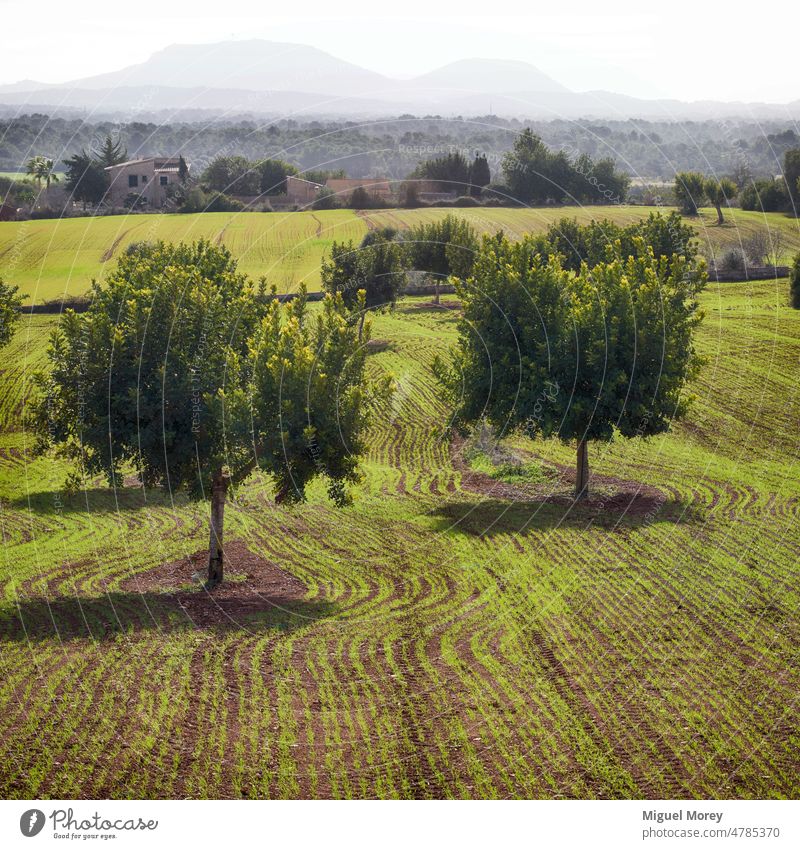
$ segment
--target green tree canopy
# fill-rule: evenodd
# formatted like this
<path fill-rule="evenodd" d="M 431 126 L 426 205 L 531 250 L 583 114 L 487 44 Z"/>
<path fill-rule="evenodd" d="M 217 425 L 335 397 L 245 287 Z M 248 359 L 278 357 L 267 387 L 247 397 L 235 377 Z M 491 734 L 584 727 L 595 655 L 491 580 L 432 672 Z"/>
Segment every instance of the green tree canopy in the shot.
<path fill-rule="evenodd" d="M 16 324 L 19 318 L 18 306 L 20 306 L 22 299 L 18 294 L 18 287 L 6 284 L 2 278 L 0 278 L 0 348 L 5 347 L 10 341 L 13 335 Z"/>
<path fill-rule="evenodd" d="M 52 336 L 48 353 L 50 369 L 36 377 L 41 394 L 32 414 L 40 452 L 53 448 L 74 462 L 83 475 L 104 474 L 112 485 L 121 481 L 124 468 L 134 468 L 145 485 L 187 492 L 191 498 L 212 498 L 212 515 L 209 554 L 209 583 L 220 582 L 223 572 L 223 510 L 228 485 L 241 483 L 257 465 L 275 479 L 279 500 L 300 498 L 311 473 L 327 476 L 337 500 L 342 500 L 345 482 L 354 479 L 355 460 L 338 457 L 347 446 L 353 458 L 368 411 L 359 406 L 371 398 L 354 332 L 341 299 L 329 299 L 314 322 L 307 319 L 304 293 L 286 307 L 272 299 L 268 305 L 259 288 L 240 272 L 227 249 L 202 241 L 190 245 L 132 244 L 102 286 L 94 282 L 90 309 L 82 315 L 67 311 Z M 331 442 L 337 410 L 342 411 L 342 437 Z M 341 378 L 336 370 L 345 355 L 355 358 Z"/>
<path fill-rule="evenodd" d="M 66 168 L 65 187 L 69 192 L 72 199 L 83 203 L 84 207 L 88 204 L 96 205 L 102 201 L 107 189 L 107 182 L 105 173 L 102 165 L 91 157 L 86 151 L 82 150 L 81 152 L 64 161 Z"/>
<path fill-rule="evenodd" d="M 683 214 L 688 215 L 696 215 L 706 196 L 706 181 L 704 175 L 699 172 L 687 172 L 676 173 L 674 183 L 674 192 L 676 203 Z"/>
<path fill-rule="evenodd" d="M 439 300 L 438 288 L 440 283 L 452 275 L 464 279 L 470 275 L 479 244 L 477 233 L 464 217 L 449 214 L 440 220 L 427 223 L 421 223 L 409 229 L 404 240 L 411 266 L 416 270 L 424 272 L 432 277 L 436 286 L 436 302 Z"/>
<path fill-rule="evenodd" d="M 256 165 L 260 176 L 260 191 L 268 195 L 277 195 L 286 193 L 286 176 L 298 174 L 298 169 L 293 165 L 280 159 L 266 159 Z"/>
<path fill-rule="evenodd" d="M 43 182 L 48 189 L 52 181 L 54 183 L 59 182 L 59 178 L 53 171 L 54 165 L 54 161 L 47 157 L 41 155 L 37 155 L 28 160 L 26 164 L 26 170 L 28 174 L 32 176 L 40 190 Z"/>
<path fill-rule="evenodd" d="M 113 166 L 121 163 L 127 161 L 128 157 L 127 149 L 123 145 L 121 137 L 117 136 L 116 139 L 111 135 L 107 133 L 100 147 L 98 154 L 97 159 L 103 167 Z"/>
<path fill-rule="evenodd" d="M 705 194 L 711 204 L 715 207 L 718 217 L 718 224 L 724 224 L 724 217 L 722 211 L 722 206 L 735 198 L 738 192 L 736 184 L 731 180 L 727 178 L 716 179 L 712 177 L 705 180 Z"/>
<path fill-rule="evenodd" d="M 692 336 L 700 318 L 697 296 L 707 279 L 702 266 L 696 267 L 680 255 L 656 259 L 643 243 L 638 246 L 638 256 L 604 262 L 572 272 L 562 267 L 559 256 L 542 257 L 538 240 L 527 237 L 515 243 L 502 236 L 485 237 L 470 280 L 458 286 L 464 309 L 458 344 L 449 362 L 438 361 L 435 369 L 454 407 L 456 426 L 465 427 L 486 418 L 502 432 L 518 429 L 526 434 L 578 441 L 576 498 L 588 494 L 588 441 L 609 438 L 615 430 L 627 437 L 655 435 L 667 429 L 671 421 L 684 415 L 688 406 L 683 384 L 697 371 L 698 363 Z"/>
<path fill-rule="evenodd" d="M 480 154 L 475 157 L 470 169 L 469 180 L 473 195 L 479 196 L 481 192 L 491 181 L 491 173 L 487 158 L 485 154 Z"/>
<path fill-rule="evenodd" d="M 503 157 L 502 168 L 505 182 L 513 196 L 520 202 L 542 204 L 549 200 L 591 203 L 619 203 L 624 201 L 630 182 L 628 175 L 617 171 L 613 160 L 606 158 L 596 162 L 586 153 L 580 154 L 572 162 L 565 152 L 550 150 L 540 137 L 529 128 L 525 128 L 516 138 L 512 149 Z"/>
<path fill-rule="evenodd" d="M 577 272 L 585 261 L 590 268 L 613 257 L 623 258 L 638 256 L 641 245 L 647 250 L 652 249 L 656 258 L 678 254 L 685 256 L 690 262 L 694 262 L 698 250 L 695 230 L 685 223 L 677 212 L 672 212 L 665 216 L 660 213 L 650 213 L 647 218 L 623 227 L 607 219 L 593 220 L 588 225 L 579 225 L 576 219 L 564 218 L 552 224 L 544 235 L 531 237 L 539 242 L 539 251 L 547 257 L 555 253 L 560 254 L 563 267 Z"/>
<path fill-rule="evenodd" d="M 786 151 L 784 155 L 783 171 L 788 191 L 793 207 L 793 211 L 795 215 L 800 215 L 800 148 L 793 148 Z"/>
<path fill-rule="evenodd" d="M 362 325 L 365 310 L 393 308 L 406 283 L 407 259 L 403 247 L 394 237 L 395 231 L 381 231 L 367 233 L 358 248 L 350 241 L 341 243 L 333 242 L 329 258 L 322 264 L 321 275 L 324 292 L 341 297 L 345 305 L 359 316 L 359 320 Z"/>
<path fill-rule="evenodd" d="M 463 194 L 467 192 L 471 181 L 470 176 L 471 169 L 470 164 L 461 152 L 455 151 L 434 159 L 427 160 L 419 164 L 409 177 L 419 179 L 425 179 L 437 182 L 442 192 L 454 191 L 459 194 Z"/>
<path fill-rule="evenodd" d="M 795 309 L 800 309 L 800 253 L 795 255 L 792 267 L 790 279 L 790 300 L 791 306 Z"/>
<path fill-rule="evenodd" d="M 257 165 L 248 161 L 244 156 L 220 156 L 216 158 L 207 166 L 201 178 L 204 185 L 209 189 L 229 194 L 237 194 L 251 196 L 260 194 L 262 179 Z"/>

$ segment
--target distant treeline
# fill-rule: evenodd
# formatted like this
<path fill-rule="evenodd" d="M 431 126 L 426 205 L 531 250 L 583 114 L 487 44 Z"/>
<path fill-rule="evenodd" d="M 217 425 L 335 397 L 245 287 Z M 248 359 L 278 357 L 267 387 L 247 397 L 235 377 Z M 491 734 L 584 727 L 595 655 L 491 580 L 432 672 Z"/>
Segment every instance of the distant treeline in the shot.
<path fill-rule="evenodd" d="M 310 169 L 343 170 L 351 177 L 382 176 L 401 180 L 421 162 L 460 152 L 470 163 L 478 153 L 486 157 L 493 182 L 499 180 L 501 161 L 527 126 L 553 151 L 564 151 L 572 160 L 585 153 L 597 160 L 613 158 L 618 168 L 638 180 L 671 182 L 677 170 L 762 178 L 777 175 L 785 150 L 800 145 L 800 137 L 783 123 L 768 121 L 758 124 L 744 120 L 663 122 L 639 120 L 611 121 L 524 121 L 487 116 L 465 119 L 407 116 L 371 122 L 298 120 L 294 119 L 178 122 L 163 124 L 134 121 L 128 123 L 94 122 L 35 114 L 0 120 L 0 171 L 21 171 L 32 155 L 44 155 L 59 163 L 84 149 L 92 151 L 109 135 L 122 139 L 131 156 L 183 154 L 197 174 L 219 155 L 238 155 L 254 161 L 281 159 L 293 164 L 301 173 Z"/>

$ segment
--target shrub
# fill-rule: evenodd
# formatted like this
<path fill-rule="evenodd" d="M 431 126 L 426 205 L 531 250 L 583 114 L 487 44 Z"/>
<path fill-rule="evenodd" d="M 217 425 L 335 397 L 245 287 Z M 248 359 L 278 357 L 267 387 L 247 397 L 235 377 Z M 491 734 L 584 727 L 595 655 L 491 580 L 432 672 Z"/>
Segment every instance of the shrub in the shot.
<path fill-rule="evenodd" d="M 180 212 L 186 213 L 209 212 L 222 212 L 239 211 L 243 209 L 243 204 L 219 192 L 206 193 L 200 187 L 195 187 L 188 192 L 184 201 L 180 208 Z"/>
<path fill-rule="evenodd" d="M 335 192 L 331 189 L 327 187 L 323 187 L 318 193 L 317 196 L 312 205 L 313 210 L 330 210 L 340 207 Z"/>
<path fill-rule="evenodd" d="M 680 172 L 675 175 L 673 190 L 676 202 L 683 214 L 688 215 L 696 215 L 699 207 L 703 205 L 706 197 L 705 177 L 700 172 Z"/>
<path fill-rule="evenodd" d="M 733 272 L 744 271 L 747 264 L 744 252 L 739 247 L 732 247 L 725 251 L 717 264 L 718 270 Z"/>
<path fill-rule="evenodd" d="M 476 207 L 481 205 L 477 198 L 470 196 L 460 196 L 451 202 L 453 207 Z"/>
<path fill-rule="evenodd" d="M 790 279 L 790 300 L 791 306 L 795 309 L 800 309 L 800 251 L 794 258 Z"/>
<path fill-rule="evenodd" d="M 57 210 L 49 207 L 40 207 L 31 210 L 29 216 L 31 220 L 50 219 L 63 217 L 63 214 L 61 210 Z"/>
<path fill-rule="evenodd" d="M 745 187 L 740 193 L 739 202 L 741 209 L 749 211 L 763 211 L 767 212 L 778 211 L 787 211 L 791 205 L 785 182 L 781 180 L 765 179 L 767 180 L 757 180 Z"/>
<path fill-rule="evenodd" d="M 131 192 L 127 194 L 123 202 L 123 205 L 126 210 L 134 210 L 147 208 L 148 203 L 147 198 L 139 194 Z"/>

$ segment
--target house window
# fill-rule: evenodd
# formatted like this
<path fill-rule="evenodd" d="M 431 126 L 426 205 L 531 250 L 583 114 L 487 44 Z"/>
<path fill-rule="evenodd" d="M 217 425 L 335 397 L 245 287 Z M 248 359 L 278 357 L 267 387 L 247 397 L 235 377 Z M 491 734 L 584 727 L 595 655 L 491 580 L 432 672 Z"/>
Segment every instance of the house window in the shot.
<path fill-rule="evenodd" d="M 132 174 L 128 176 L 128 184 L 129 188 L 133 188 L 138 187 L 138 176 Z"/>
<path fill-rule="evenodd" d="M 142 183 L 143 185 L 147 183 L 148 179 L 147 175 L 142 175 Z"/>
<path fill-rule="evenodd" d="M 168 177 L 165 175 L 161 175 L 160 178 L 160 185 L 163 186 L 167 186 L 168 184 Z"/>

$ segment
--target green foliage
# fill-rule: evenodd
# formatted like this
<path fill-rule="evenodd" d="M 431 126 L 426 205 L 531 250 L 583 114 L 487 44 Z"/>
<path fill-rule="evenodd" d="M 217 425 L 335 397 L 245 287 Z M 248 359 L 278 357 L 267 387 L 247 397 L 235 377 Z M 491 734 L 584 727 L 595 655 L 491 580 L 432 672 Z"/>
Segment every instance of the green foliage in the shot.
<path fill-rule="evenodd" d="M 739 202 L 742 209 L 746 211 L 781 212 L 787 211 L 790 207 L 790 200 L 785 181 L 770 179 L 755 180 L 740 191 Z"/>
<path fill-rule="evenodd" d="M 594 203 L 623 202 L 630 182 L 628 175 L 617 172 L 613 160 L 605 158 L 595 162 L 589 154 L 583 152 L 572 163 L 564 151 L 551 151 L 540 137 L 529 128 L 525 128 L 517 137 L 512 150 L 505 155 L 502 166 L 505 183 L 510 194 L 520 202 L 528 204 L 543 204 L 549 200 Z"/>
<path fill-rule="evenodd" d="M 179 209 L 182 213 L 217 212 L 235 212 L 243 209 L 243 204 L 239 201 L 230 197 L 219 191 L 206 192 L 198 185 L 186 192 Z"/>
<path fill-rule="evenodd" d="M 375 205 L 372 197 L 363 186 L 358 186 L 353 191 L 350 198 L 348 206 L 352 209 L 361 210 L 372 208 Z"/>
<path fill-rule="evenodd" d="M 85 205 L 90 204 L 94 205 L 100 203 L 104 198 L 107 188 L 107 182 L 105 173 L 101 164 L 94 160 L 85 150 L 64 161 L 66 168 L 65 187 L 70 194 L 72 199 Z"/>
<path fill-rule="evenodd" d="M 469 190 L 471 168 L 463 154 L 459 152 L 453 152 L 440 157 L 421 162 L 409 177 L 430 180 L 438 183 L 441 192 L 454 191 L 458 194 L 464 194 Z"/>
<path fill-rule="evenodd" d="M 608 219 L 592 220 L 588 225 L 579 225 L 575 219 L 564 218 L 550 226 L 544 235 L 529 237 L 539 242 L 539 252 L 546 256 L 559 253 L 564 268 L 577 272 L 585 261 L 590 268 L 613 257 L 625 259 L 629 256 L 638 257 L 643 244 L 646 250 L 651 250 L 656 258 L 681 254 L 692 264 L 697 256 L 696 233 L 692 227 L 684 223 L 678 213 L 672 212 L 665 216 L 660 213 L 650 213 L 647 218 L 633 224 L 623 227 Z"/>
<path fill-rule="evenodd" d="M 680 172 L 675 175 L 674 186 L 674 192 L 676 203 L 684 215 L 696 215 L 699 209 L 703 204 L 706 194 L 706 181 L 704 175 L 698 172 Z"/>
<path fill-rule="evenodd" d="M 473 194 L 478 196 L 484 188 L 490 184 L 491 180 L 490 168 L 485 154 L 477 155 L 470 169 L 469 180 Z"/>
<path fill-rule="evenodd" d="M 727 178 L 715 179 L 717 178 L 708 178 L 705 182 L 704 188 L 706 197 L 715 208 L 718 215 L 718 222 L 723 224 L 724 218 L 722 212 L 722 205 L 726 204 L 735 198 L 738 191 L 736 184 L 731 180 Z"/>
<path fill-rule="evenodd" d="M 285 308 L 273 301 L 252 346 L 251 376 L 244 388 L 234 393 L 231 438 L 236 444 L 257 444 L 259 466 L 274 476 L 278 502 L 304 500 L 306 485 L 319 474 L 327 479 L 329 495 L 338 506 L 349 502 L 345 485 L 359 481 L 358 461 L 366 449 L 365 438 L 373 407 L 388 400 L 393 385 L 389 375 L 374 381 L 367 380 L 366 363 L 370 326 L 367 321 L 359 338 L 341 294 L 326 297 L 320 312 L 308 315 L 304 291 Z M 363 312 L 363 292 L 359 304 Z"/>
<path fill-rule="evenodd" d="M 125 466 L 133 467 L 147 486 L 160 486 L 198 498 L 207 497 L 213 476 L 226 467 L 234 484 L 241 481 L 257 466 L 275 478 L 279 500 L 302 499 L 306 483 L 319 473 L 328 479 L 331 495 L 339 504 L 345 500 L 345 483 L 356 480 L 363 433 L 369 419 L 368 405 L 388 392 L 389 380 L 367 383 L 364 356 L 341 297 L 327 298 L 319 315 L 308 316 L 304 291 L 286 307 L 273 298 L 265 307 L 263 293 L 238 271 L 229 251 L 202 240 L 192 245 L 136 244 L 129 247 L 103 286 L 95 284 L 90 309 L 83 315 L 67 312 L 52 336 L 48 354 L 50 370 L 36 375 L 40 395 L 31 417 L 41 452 L 56 446 L 59 454 L 75 462 L 85 477 L 102 472 L 111 483 L 120 481 Z"/>
<path fill-rule="evenodd" d="M 312 204 L 313 210 L 329 210 L 337 208 L 339 205 L 336 193 L 330 188 L 323 186 L 317 194 Z"/>
<path fill-rule="evenodd" d="M 185 159 L 183 155 L 180 155 L 178 165 L 178 173 L 181 184 L 185 184 L 187 182 L 189 175 L 189 169 Z"/>
<path fill-rule="evenodd" d="M 784 155 L 783 172 L 784 176 L 795 215 L 800 214 L 800 148 L 794 148 L 786 151 Z"/>
<path fill-rule="evenodd" d="M 435 368 L 454 408 L 456 425 L 463 427 L 485 418 L 503 432 L 516 428 L 528 435 L 558 436 L 561 440 L 609 439 L 616 430 L 626 437 L 653 435 L 665 431 L 672 420 L 683 417 L 688 406 L 683 384 L 696 373 L 698 362 L 692 336 L 700 318 L 697 296 L 705 284 L 705 269 L 693 265 L 682 255 L 656 257 L 640 238 L 635 256 L 582 267 L 577 273 L 564 269 L 558 256 L 542 258 L 540 240 L 527 237 L 514 244 L 501 235 L 485 238 L 470 280 L 457 286 L 465 309 L 459 327 L 459 343 L 449 364 L 438 360 Z"/>
<path fill-rule="evenodd" d="M 566 156 L 557 160 L 538 135 L 534 134 L 530 128 L 525 128 L 516 139 L 512 150 L 506 154 L 502 162 L 502 169 L 506 185 L 513 197 L 524 203 L 544 203 L 550 198 L 561 200 L 566 192 L 566 173 L 567 169 Z"/>
<path fill-rule="evenodd" d="M 470 275 L 479 244 L 477 234 L 467 220 L 449 213 L 445 218 L 435 222 L 423 223 L 409 229 L 404 238 L 411 266 L 415 269 L 429 274 L 438 280 L 442 280 L 452 275 L 464 279 Z"/>
<path fill-rule="evenodd" d="M 40 189 L 41 189 L 42 182 L 48 189 L 51 183 L 59 182 L 59 177 L 53 171 L 54 163 L 52 159 L 41 155 L 37 155 L 28 160 L 26 164 L 26 172 L 33 177 Z"/>
<path fill-rule="evenodd" d="M 333 243 L 329 257 L 322 265 L 321 275 L 323 290 L 331 295 L 340 296 L 348 309 L 363 313 L 363 309 L 393 308 L 406 283 L 407 258 L 402 245 L 394 240 L 392 230 L 387 233 L 368 233 L 357 249 L 351 240 L 345 243 Z M 361 290 L 364 294 L 363 301 L 360 295 Z"/>
<path fill-rule="evenodd" d="M 126 161 L 128 158 L 127 148 L 123 147 L 121 137 L 117 136 L 116 141 L 112 136 L 107 134 L 100 148 L 97 159 L 102 166 L 107 167 L 119 164 Z"/>
<path fill-rule="evenodd" d="M 277 195 L 286 193 L 286 177 L 290 175 L 294 175 L 298 173 L 298 169 L 294 166 L 282 160 L 276 159 L 267 159 L 258 163 L 257 167 L 260 177 L 260 192 L 269 195 Z"/>
<path fill-rule="evenodd" d="M 329 179 L 345 179 L 347 175 L 344 169 L 326 169 L 312 168 L 301 171 L 300 175 L 303 179 L 320 184 L 324 184 Z"/>
<path fill-rule="evenodd" d="M 800 309 L 800 253 L 795 255 L 790 276 L 790 300 L 791 306 L 795 309 Z"/>
<path fill-rule="evenodd" d="M 80 315 L 67 311 L 52 337 L 48 357 L 52 370 L 37 377 L 42 396 L 33 418 L 40 451 L 57 445 L 59 454 L 75 462 L 85 475 L 104 474 L 110 483 L 121 480 L 123 466 L 130 463 L 148 486 L 160 485 L 200 497 L 207 491 L 213 470 L 228 462 L 239 472 L 241 457 L 227 450 L 223 417 L 225 391 L 244 377 L 238 370 L 260 318 L 256 289 L 237 269 L 230 253 L 203 240 L 192 245 L 132 244 L 102 286 L 94 282 L 90 310 Z"/>
<path fill-rule="evenodd" d="M 242 156 L 219 156 L 210 163 L 202 174 L 201 181 L 208 189 L 228 194 L 257 195 L 261 192 L 261 175 L 255 165 Z"/>
<path fill-rule="evenodd" d="M 10 341 L 13 335 L 15 326 L 19 318 L 18 308 L 22 302 L 22 298 L 18 294 L 18 286 L 7 285 L 0 276 L 0 349 L 7 345 Z"/>

